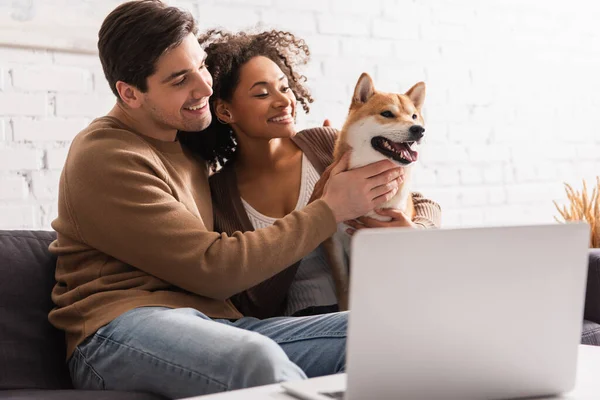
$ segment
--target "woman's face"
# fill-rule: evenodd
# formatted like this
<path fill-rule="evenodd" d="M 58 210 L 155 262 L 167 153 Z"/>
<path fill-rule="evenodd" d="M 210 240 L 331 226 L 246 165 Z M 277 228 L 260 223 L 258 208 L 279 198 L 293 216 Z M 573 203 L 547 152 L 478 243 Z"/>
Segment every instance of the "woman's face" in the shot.
<path fill-rule="evenodd" d="M 252 138 L 262 138 L 266 139 L 292 137 L 296 132 L 295 127 L 295 115 L 296 99 L 292 91 L 289 87 L 287 77 L 275 63 L 267 57 L 258 56 L 251 59 L 241 67 L 239 83 L 234 91 L 231 102 L 224 105 L 230 113 L 233 129 L 238 135 L 243 135 Z"/>

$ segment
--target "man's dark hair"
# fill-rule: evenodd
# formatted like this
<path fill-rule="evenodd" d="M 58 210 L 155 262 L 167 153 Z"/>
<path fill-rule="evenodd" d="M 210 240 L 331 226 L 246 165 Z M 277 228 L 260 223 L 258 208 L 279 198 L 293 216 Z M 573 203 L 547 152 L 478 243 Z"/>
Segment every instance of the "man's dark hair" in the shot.
<path fill-rule="evenodd" d="M 126 2 L 114 9 L 104 20 L 99 32 L 98 50 L 105 76 L 114 94 L 119 98 L 116 86 L 116 81 L 122 81 L 134 86 L 143 92 L 147 91 L 147 78 L 155 72 L 155 65 L 160 56 L 166 51 L 179 45 L 190 33 L 197 34 L 197 28 L 193 17 L 190 13 L 175 7 L 170 7 L 158 0 L 141 0 Z"/>

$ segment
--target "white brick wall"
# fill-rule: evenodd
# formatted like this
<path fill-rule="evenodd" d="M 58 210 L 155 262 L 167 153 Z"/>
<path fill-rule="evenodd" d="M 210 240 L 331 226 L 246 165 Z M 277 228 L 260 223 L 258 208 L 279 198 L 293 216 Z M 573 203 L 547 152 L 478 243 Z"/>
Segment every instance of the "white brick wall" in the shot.
<path fill-rule="evenodd" d="M 48 95 L 44 93 L 0 92 L 0 109 L 3 117 L 23 116 L 40 117 L 44 117 L 48 110 Z"/>
<path fill-rule="evenodd" d="M 75 68 L 38 66 L 31 67 L 17 68 L 12 71 L 12 82 L 13 86 L 17 91 L 30 92 L 47 92 L 51 91 L 70 92 L 87 92 L 91 86 L 91 74 L 87 71 Z"/>
<path fill-rule="evenodd" d="M 582 178 L 591 182 L 600 172 L 600 74 L 600 27 L 596 21 L 600 6 L 583 0 L 569 2 L 529 0 L 424 0 L 417 2 L 406 0 L 172 0 L 178 6 L 190 9 L 204 29 L 219 26 L 231 29 L 275 27 L 291 31 L 306 39 L 312 51 L 311 64 L 304 70 L 316 100 L 310 114 L 299 118 L 302 127 L 320 124 L 325 117 L 340 128 L 345 117 L 353 88 L 361 71 L 369 72 L 381 90 L 404 91 L 421 79 L 427 83 L 426 107 L 427 137 L 419 167 L 414 168 L 415 188 L 442 204 L 444 226 L 551 222 L 556 214 L 551 200 L 565 201 L 563 181 L 579 186 Z M 0 228 L 48 228 L 56 213 L 57 182 L 73 136 L 93 118 L 106 112 L 114 101 L 96 56 L 0 46 Z M 103 18 L 102 0 L 88 0 L 90 9 L 98 8 L 97 23 Z"/>
<path fill-rule="evenodd" d="M 6 121 L 5 121 L 2 119 L 0 119 L 0 142 L 3 142 L 7 140 L 6 129 Z"/>

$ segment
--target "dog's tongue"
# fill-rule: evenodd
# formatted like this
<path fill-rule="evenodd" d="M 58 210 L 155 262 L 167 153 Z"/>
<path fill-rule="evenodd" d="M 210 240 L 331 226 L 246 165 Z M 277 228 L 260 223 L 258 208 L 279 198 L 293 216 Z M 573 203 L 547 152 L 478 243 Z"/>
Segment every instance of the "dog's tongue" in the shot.
<path fill-rule="evenodd" d="M 416 162 L 418 157 L 418 152 L 411 149 L 409 145 L 407 143 L 395 142 L 391 142 L 391 146 L 395 149 L 394 150 L 398 152 L 402 158 L 408 161 L 412 162 Z"/>

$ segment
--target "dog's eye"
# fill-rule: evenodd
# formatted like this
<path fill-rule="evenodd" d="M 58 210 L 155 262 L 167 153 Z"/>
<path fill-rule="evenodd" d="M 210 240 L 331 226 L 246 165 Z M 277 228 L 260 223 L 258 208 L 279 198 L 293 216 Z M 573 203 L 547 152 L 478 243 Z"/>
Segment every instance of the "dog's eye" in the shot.
<path fill-rule="evenodd" d="M 394 118 L 394 114 L 391 111 L 387 110 L 379 114 L 382 116 L 386 118 Z"/>
<path fill-rule="evenodd" d="M 412 117 L 413 120 L 416 120 L 418 118 L 417 114 L 413 114 Z"/>

